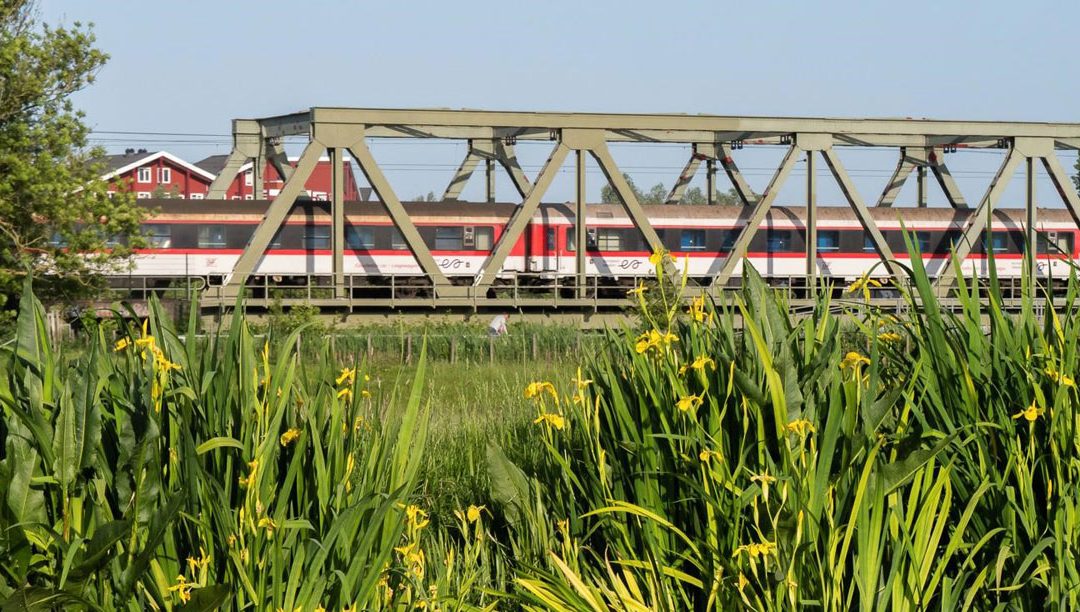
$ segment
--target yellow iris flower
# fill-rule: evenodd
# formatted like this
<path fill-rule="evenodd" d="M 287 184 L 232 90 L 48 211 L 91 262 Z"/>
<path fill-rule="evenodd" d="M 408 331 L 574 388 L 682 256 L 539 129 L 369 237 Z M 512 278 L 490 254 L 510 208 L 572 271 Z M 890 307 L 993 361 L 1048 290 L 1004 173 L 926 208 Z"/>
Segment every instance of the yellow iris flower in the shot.
<path fill-rule="evenodd" d="M 880 288 L 883 284 L 878 280 L 863 276 L 851 284 L 847 289 L 847 293 L 857 293 L 861 291 L 866 302 L 868 302 L 871 296 L 870 291 L 871 288 Z"/>
<path fill-rule="evenodd" d="M 677 409 L 683 412 L 690 412 L 702 405 L 703 399 L 697 395 L 688 395 L 679 399 L 676 404 Z"/>
<path fill-rule="evenodd" d="M 1033 403 L 1023 410 L 1013 415 L 1012 414 L 1012 419 L 1018 419 L 1023 418 L 1030 422 L 1035 422 L 1044 410 L 1039 409 L 1033 399 Z"/>
<path fill-rule="evenodd" d="M 565 419 L 562 415 L 553 413 L 543 413 L 536 418 L 533 422 L 535 424 L 539 424 L 543 423 L 560 431 L 564 429 L 565 425 Z"/>
<path fill-rule="evenodd" d="M 279 441 L 281 446 L 285 447 L 297 440 L 300 436 L 301 431 L 297 428 L 291 428 L 283 433 L 280 437 Z"/>
<path fill-rule="evenodd" d="M 857 369 L 863 365 L 870 365 L 870 360 L 866 357 L 857 352 L 853 351 L 846 354 L 839 366 L 842 369 Z"/>

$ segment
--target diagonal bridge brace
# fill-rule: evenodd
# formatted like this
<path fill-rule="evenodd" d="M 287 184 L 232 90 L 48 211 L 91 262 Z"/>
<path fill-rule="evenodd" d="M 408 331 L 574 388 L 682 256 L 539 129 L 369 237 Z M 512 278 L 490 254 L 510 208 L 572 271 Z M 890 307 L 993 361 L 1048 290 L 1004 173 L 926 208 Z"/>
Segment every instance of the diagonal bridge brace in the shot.
<path fill-rule="evenodd" d="M 494 201 L 495 197 L 493 164 L 498 163 L 505 169 L 520 196 L 525 198 L 531 189 L 532 185 L 518 162 L 514 146 L 505 142 L 501 139 L 487 140 L 469 140 L 467 154 L 444 191 L 442 201 L 458 200 L 462 191 L 481 161 L 485 161 L 487 180 L 486 193 L 488 201 Z"/>
<path fill-rule="evenodd" d="M 808 161 L 808 186 L 812 184 L 813 161 L 811 157 L 815 153 L 821 153 L 843 194 L 870 238 L 879 257 L 893 276 L 897 279 L 902 271 L 897 264 L 894 256 L 884 237 L 832 147 L 832 136 L 813 133 L 795 135 L 794 142 L 788 150 L 765 191 L 750 212 L 719 272 L 713 279 L 712 287 L 724 287 L 733 274 L 737 264 L 744 259 L 751 241 L 758 231 L 800 155 L 805 151 Z M 808 190 L 808 215 L 810 219 L 806 232 L 807 242 L 808 274 L 812 277 L 812 267 L 816 258 L 816 247 L 814 243 L 813 218 L 815 214 L 814 190 L 811 186 Z"/>
<path fill-rule="evenodd" d="M 968 206 L 953 177 L 944 162 L 944 147 L 900 147 L 900 159 L 896 168 L 877 203 L 877 207 L 891 207 L 894 203 L 911 172 L 916 172 L 918 177 L 917 206 L 926 207 L 925 172 L 929 167 L 937 180 L 950 205 L 955 209 L 966 209 Z"/>
<path fill-rule="evenodd" d="M 297 198 L 316 167 L 323 152 L 330 151 L 334 166 L 334 197 L 331 203 L 333 223 L 332 233 L 333 262 L 336 293 L 341 297 L 344 287 L 343 254 L 344 244 L 344 207 L 342 183 L 344 157 L 342 152 L 349 151 L 372 187 L 424 273 L 433 281 L 437 295 L 454 297 L 464 295 L 467 288 L 453 286 L 440 269 L 430 251 L 366 145 L 364 125 L 346 126 L 318 126 L 278 196 L 274 198 L 226 281 L 226 296 L 234 296 L 238 294 L 264 255 L 267 247 L 291 211 Z"/>

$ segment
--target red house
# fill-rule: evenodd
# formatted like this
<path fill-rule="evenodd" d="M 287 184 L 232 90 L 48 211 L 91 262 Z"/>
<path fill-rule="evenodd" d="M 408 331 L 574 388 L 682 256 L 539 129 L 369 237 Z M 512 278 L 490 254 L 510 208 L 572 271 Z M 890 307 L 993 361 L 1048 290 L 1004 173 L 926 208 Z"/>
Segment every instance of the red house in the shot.
<path fill-rule="evenodd" d="M 101 178 L 109 182 L 109 192 L 132 191 L 136 193 L 138 198 L 171 197 L 190 199 L 203 199 L 215 177 L 212 173 L 187 162 L 165 151 L 149 152 L 144 149 L 128 149 L 124 154 L 110 155 L 103 160 L 108 171 Z"/>
<path fill-rule="evenodd" d="M 101 178 L 109 182 L 109 192 L 132 191 L 140 198 L 163 198 L 204 199 L 213 181 L 224 167 L 228 155 L 210 156 L 193 165 L 165 151 L 151 152 L 144 149 L 128 149 L 125 153 L 106 156 L 104 160 L 107 172 Z M 225 199 L 236 200 L 273 199 L 284 186 L 284 182 L 269 163 L 264 171 L 264 194 L 254 194 L 253 164 L 249 161 L 240 170 L 226 191 Z M 317 200 L 329 200 L 332 190 L 331 166 L 328 157 L 320 159 L 305 185 L 305 196 Z M 346 200 L 363 200 L 357 186 L 352 165 L 347 157 L 345 166 L 344 195 Z M 296 158 L 290 158 L 289 162 L 295 166 Z"/>
<path fill-rule="evenodd" d="M 241 167 L 236 177 L 228 187 L 225 197 L 231 200 L 264 198 L 271 199 L 278 195 L 285 183 L 271 164 L 267 163 L 263 173 L 263 182 L 264 194 L 258 197 L 254 192 L 253 163 L 249 161 Z M 328 157 L 322 157 L 305 184 L 306 195 L 315 200 L 329 200 L 332 193 L 332 168 Z M 346 158 L 344 168 L 344 197 L 346 201 L 361 200 L 350 158 Z M 222 171 L 227 160 L 228 155 L 216 155 L 203 159 L 194 165 L 215 176 Z M 294 167 L 298 158 L 290 157 L 289 161 Z"/>

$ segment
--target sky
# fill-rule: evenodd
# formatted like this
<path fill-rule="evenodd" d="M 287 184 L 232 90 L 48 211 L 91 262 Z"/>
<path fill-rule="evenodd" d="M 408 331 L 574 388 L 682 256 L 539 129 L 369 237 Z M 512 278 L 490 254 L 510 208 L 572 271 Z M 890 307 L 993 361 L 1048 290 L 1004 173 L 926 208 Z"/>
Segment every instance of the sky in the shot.
<path fill-rule="evenodd" d="M 320 106 L 407 108 L 474 108 L 494 110 L 663 113 L 807 117 L 920 117 L 946 119 L 1080 122 L 1075 64 L 1080 2 L 982 0 L 978 2 L 836 0 L 830 2 L 620 1 L 466 2 L 226 1 L 142 2 L 111 0 L 39 0 L 41 21 L 54 25 L 92 22 L 99 47 L 112 57 L 92 86 L 74 96 L 94 130 L 94 142 L 116 152 L 132 147 L 169 151 L 191 161 L 230 150 L 230 120 L 278 115 Z M 400 197 L 442 191 L 466 150 L 463 142 L 420 143 L 376 142 L 372 148 Z M 614 147 L 614 157 L 639 186 L 670 185 L 687 159 L 688 147 Z M 865 199 L 874 199 L 895 165 L 896 150 L 842 153 Z M 996 153 L 958 155 L 949 162 L 966 197 L 977 202 L 1001 159 Z M 759 192 L 783 153 L 776 148 L 748 149 L 735 157 Z M 544 145 L 518 145 L 526 172 L 533 177 L 550 150 Z M 555 201 L 573 197 L 569 165 L 549 192 Z M 604 182 L 595 167 L 590 167 L 589 192 L 595 198 Z M 500 200 L 516 195 L 507 179 L 499 177 Z M 800 180 L 790 181 L 780 198 L 797 198 Z M 483 181 L 475 177 L 464 194 L 480 198 Z M 1040 176 L 1039 191 L 1049 200 L 1050 182 Z M 820 200 L 840 196 L 822 183 Z M 1016 180 L 1005 197 L 1019 197 L 1021 181 Z M 1076 155 L 1064 152 L 1062 160 L 1071 169 Z M 900 199 L 915 197 L 910 184 Z"/>

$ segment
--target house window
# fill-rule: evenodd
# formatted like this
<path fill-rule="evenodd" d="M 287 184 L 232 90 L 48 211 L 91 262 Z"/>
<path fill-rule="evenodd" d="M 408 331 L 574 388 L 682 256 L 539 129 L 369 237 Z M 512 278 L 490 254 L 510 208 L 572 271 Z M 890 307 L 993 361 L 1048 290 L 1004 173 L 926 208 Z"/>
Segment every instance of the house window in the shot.
<path fill-rule="evenodd" d="M 706 247 L 706 233 L 704 229 L 683 229 L 681 234 L 680 247 L 682 251 L 699 250 L 704 250 Z"/>
<path fill-rule="evenodd" d="M 171 183 L 171 169 L 163 167 L 158 169 L 158 182 L 162 184 L 167 184 Z"/>
<path fill-rule="evenodd" d="M 601 251 L 618 251 L 623 250 L 623 232 L 619 229 L 600 229 L 597 233 L 597 248 Z"/>
<path fill-rule="evenodd" d="M 199 227 L 198 232 L 198 248 L 224 248 L 226 245 L 226 225 L 204 225 Z"/>
<path fill-rule="evenodd" d="M 244 175 L 244 182 L 245 186 L 249 186 L 249 187 L 253 185 L 253 171 L 247 171 Z"/>
<path fill-rule="evenodd" d="M 244 196 L 244 200 L 253 200 L 254 198 L 255 197 L 251 194 L 247 194 Z"/>
<path fill-rule="evenodd" d="M 835 252 L 839 251 L 839 231 L 835 230 L 819 230 L 817 234 L 817 250 L 820 252 Z"/>
<path fill-rule="evenodd" d="M 461 250 L 463 243 L 463 232 L 461 227 L 435 227 L 435 250 Z"/>
<path fill-rule="evenodd" d="M 488 251 L 492 249 L 493 243 L 494 227 L 475 227 L 475 243 L 474 245 L 476 250 Z"/>
<path fill-rule="evenodd" d="M 239 200 L 241 199 L 239 195 L 234 195 L 229 199 L 234 200 Z"/>
<path fill-rule="evenodd" d="M 171 247 L 171 226 L 163 224 L 147 224 L 143 226 L 148 245 L 152 248 L 166 249 Z"/>
<path fill-rule="evenodd" d="M 148 167 L 138 168 L 137 177 L 137 183 L 150 183 L 152 180 L 152 169 Z"/>
<path fill-rule="evenodd" d="M 201 193 L 191 193 L 189 197 L 193 200 L 202 200 L 205 198 L 205 194 Z"/>
<path fill-rule="evenodd" d="M 151 197 L 151 192 L 141 191 L 137 193 L 137 198 L 140 199 L 150 199 Z"/>
<path fill-rule="evenodd" d="M 374 248 L 374 228 L 371 226 L 345 226 L 347 248 L 355 250 L 365 250 Z"/>
<path fill-rule="evenodd" d="M 330 249 L 331 236 L 331 226 L 326 225 L 305 226 L 304 237 L 304 248 L 309 250 L 316 249 Z"/>
<path fill-rule="evenodd" d="M 767 230 L 767 252 L 771 253 L 780 252 L 784 252 L 790 250 L 791 244 L 791 230 Z"/>

